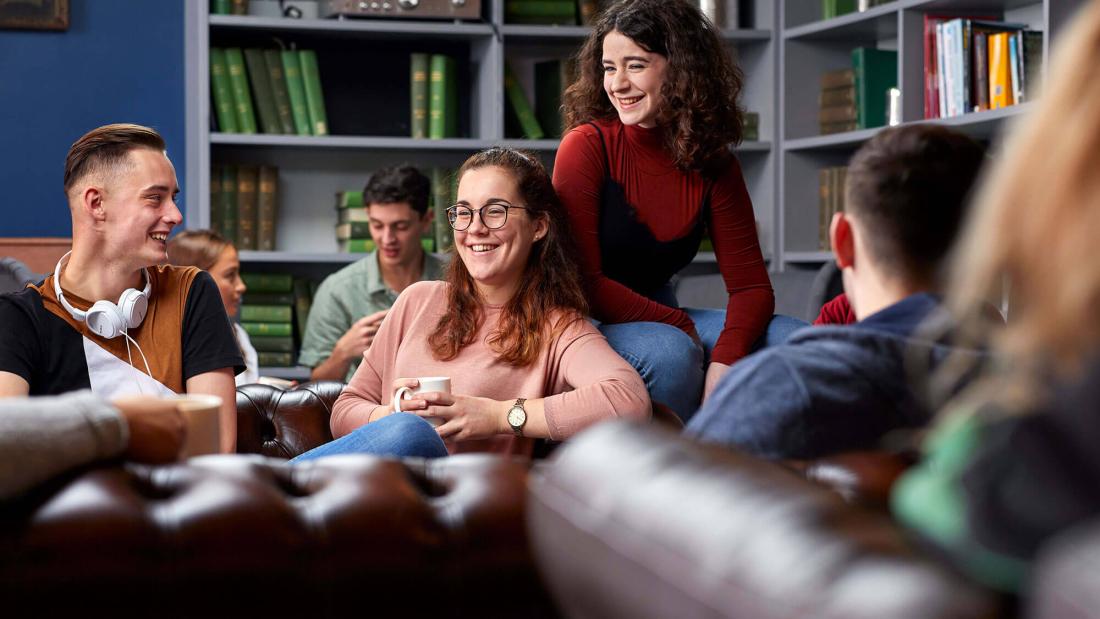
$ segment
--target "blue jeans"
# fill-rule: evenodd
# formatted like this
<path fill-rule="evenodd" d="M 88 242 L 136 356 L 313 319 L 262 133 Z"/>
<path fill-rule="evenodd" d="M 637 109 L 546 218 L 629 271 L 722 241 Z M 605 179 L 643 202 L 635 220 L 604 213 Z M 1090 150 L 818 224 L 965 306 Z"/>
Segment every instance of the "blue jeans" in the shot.
<path fill-rule="evenodd" d="M 726 310 L 683 308 L 693 321 L 703 346 L 702 351 L 688 335 L 678 328 L 664 323 L 640 322 L 597 325 L 614 350 L 634 367 L 644 380 L 651 398 L 669 407 L 686 422 L 697 410 L 701 401 L 706 367 L 724 325 Z M 762 337 L 753 346 L 753 351 L 785 342 L 792 333 L 808 324 L 798 319 L 782 315 L 774 315 Z"/>
<path fill-rule="evenodd" d="M 292 459 L 293 463 L 332 455 L 355 454 L 371 454 L 381 456 L 435 458 L 448 456 L 447 448 L 431 423 L 415 415 L 408 413 L 395 413 L 365 425 L 344 436 L 310 450 Z"/>

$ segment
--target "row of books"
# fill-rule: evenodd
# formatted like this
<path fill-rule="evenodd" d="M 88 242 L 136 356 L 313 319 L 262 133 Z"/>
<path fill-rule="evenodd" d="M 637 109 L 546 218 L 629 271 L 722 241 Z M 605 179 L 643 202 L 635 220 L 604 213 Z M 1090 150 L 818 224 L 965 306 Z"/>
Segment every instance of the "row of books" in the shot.
<path fill-rule="evenodd" d="M 340 252 L 353 253 L 371 252 L 376 248 L 370 233 L 369 217 L 361 191 L 353 190 L 336 192 L 337 221 L 336 226 L 336 238 Z M 433 226 L 425 232 L 421 240 L 425 251 L 443 253 L 449 251 L 453 245 L 453 234 L 446 217 L 446 209 L 456 201 L 456 182 L 453 169 L 437 167 L 430 170 L 432 192 L 429 198 L 429 207 L 433 213 Z"/>
<path fill-rule="evenodd" d="M 888 91 L 897 86 L 897 51 L 861 47 L 851 51 L 851 67 L 825 72 L 821 78 L 821 88 L 819 96 L 819 127 L 822 135 L 883 126 L 887 121 Z"/>
<path fill-rule="evenodd" d="M 591 25 L 599 11 L 601 3 L 597 0 L 505 0 L 505 22 L 512 24 L 553 25 Z"/>
<path fill-rule="evenodd" d="M 455 58 L 441 54 L 413 53 L 410 57 L 411 121 L 411 137 L 416 138 L 443 139 L 458 136 L 458 112 L 457 70 Z"/>
<path fill-rule="evenodd" d="M 258 362 L 261 367 L 287 367 L 295 365 L 313 297 L 317 288 L 317 282 L 283 273 L 242 273 L 241 276 L 247 288 L 239 313 L 239 319 L 258 355 Z"/>
<path fill-rule="evenodd" d="M 216 128 L 219 132 L 253 134 L 259 132 L 270 134 L 328 135 L 327 119 L 316 52 L 312 50 L 242 48 L 232 47 L 226 48 L 212 47 L 209 51 L 212 99 L 214 104 Z"/>
<path fill-rule="evenodd" d="M 504 77 L 505 111 L 505 136 L 513 138 L 540 139 L 546 137 L 559 138 L 563 132 L 563 120 L 561 112 L 561 95 L 575 78 L 575 62 L 571 59 L 556 59 L 534 63 L 534 81 L 535 101 L 532 105 L 510 64 L 506 60 Z"/>
<path fill-rule="evenodd" d="M 1043 58 L 1043 32 L 1028 30 L 1025 24 L 994 21 L 987 16 L 962 17 L 938 15 L 924 15 L 924 73 L 925 79 L 924 118 L 947 118 L 967 113 L 1007 107 L 1027 100 L 1034 95 Z"/>
<path fill-rule="evenodd" d="M 216 164 L 212 167 L 210 182 L 211 191 L 210 204 L 211 227 L 233 242 L 239 250 L 275 251 L 276 245 L 276 225 L 278 210 L 278 168 L 270 166 L 234 165 Z"/>
<path fill-rule="evenodd" d="M 847 166 L 838 166 L 819 169 L 819 233 L 818 246 L 821 251 L 831 251 L 831 243 L 829 235 L 829 230 L 834 214 L 845 210 L 845 189 Z"/>
<path fill-rule="evenodd" d="M 209 13 L 216 15 L 244 15 L 248 14 L 248 0 L 210 0 Z"/>
<path fill-rule="evenodd" d="M 887 3 L 894 0 L 822 0 L 822 19 L 829 19 L 853 12 L 869 10 L 869 8 Z"/>

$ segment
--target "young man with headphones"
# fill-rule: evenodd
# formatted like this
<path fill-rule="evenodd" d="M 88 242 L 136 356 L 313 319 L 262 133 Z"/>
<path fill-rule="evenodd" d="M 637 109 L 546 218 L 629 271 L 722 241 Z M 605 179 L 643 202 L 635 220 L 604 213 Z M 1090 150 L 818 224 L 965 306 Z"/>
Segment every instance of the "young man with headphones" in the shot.
<path fill-rule="evenodd" d="M 164 396 L 188 392 L 221 396 L 222 452 L 235 450 L 236 424 L 234 375 L 243 369 L 243 361 L 213 278 L 199 269 L 164 266 L 168 234 L 183 219 L 175 201 L 179 186 L 163 140 L 154 130 L 136 125 L 118 124 L 96 128 L 74 143 L 67 156 L 64 183 L 72 217 L 73 247 L 44 281 L 15 294 L 0 297 L 0 397 L 57 394 L 85 388 L 106 400 L 129 394 Z"/>

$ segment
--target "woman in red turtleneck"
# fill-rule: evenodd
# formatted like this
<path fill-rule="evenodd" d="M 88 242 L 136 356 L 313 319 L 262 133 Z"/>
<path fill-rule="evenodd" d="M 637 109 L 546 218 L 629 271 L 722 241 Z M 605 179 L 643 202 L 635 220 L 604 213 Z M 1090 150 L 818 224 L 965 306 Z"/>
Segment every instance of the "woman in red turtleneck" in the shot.
<path fill-rule="evenodd" d="M 580 263 L 592 311 L 613 348 L 640 370 L 653 399 L 669 406 L 685 419 L 696 411 L 702 394 L 709 393 L 729 365 L 750 352 L 768 330 L 768 339 L 782 338 L 795 326 L 790 319 L 772 325 L 774 296 L 759 244 L 752 205 L 737 161 L 728 148 L 741 140 L 742 124 L 737 102 L 743 77 L 728 55 L 715 27 L 685 0 L 619 0 L 602 14 L 579 54 L 579 78 L 565 92 L 566 132 L 556 156 L 553 183 L 568 213 L 580 251 Z M 669 285 L 669 278 L 693 260 L 705 229 L 709 231 L 729 298 L 726 310 L 680 309 Z"/>

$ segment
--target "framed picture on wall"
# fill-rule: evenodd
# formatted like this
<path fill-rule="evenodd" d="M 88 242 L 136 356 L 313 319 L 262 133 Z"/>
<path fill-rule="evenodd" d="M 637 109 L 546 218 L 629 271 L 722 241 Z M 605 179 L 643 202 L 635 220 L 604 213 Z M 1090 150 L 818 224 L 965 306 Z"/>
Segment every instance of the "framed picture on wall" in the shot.
<path fill-rule="evenodd" d="M 67 30 L 69 25 L 69 0 L 0 0 L 0 29 Z"/>

